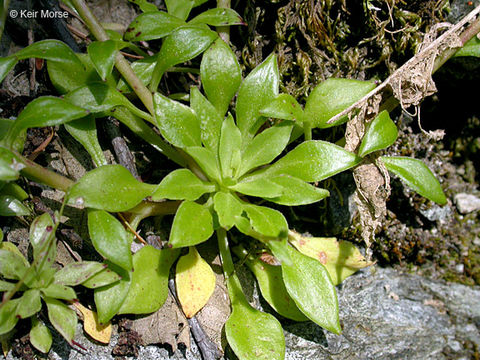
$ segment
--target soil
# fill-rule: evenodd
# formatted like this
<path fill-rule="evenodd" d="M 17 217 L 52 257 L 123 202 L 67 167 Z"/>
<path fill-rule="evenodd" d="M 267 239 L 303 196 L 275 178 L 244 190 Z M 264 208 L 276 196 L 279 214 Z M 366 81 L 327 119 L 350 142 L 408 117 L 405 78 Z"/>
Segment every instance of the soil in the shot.
<path fill-rule="evenodd" d="M 480 65 L 477 59 L 454 59 L 433 76 L 439 92 L 422 103 L 420 122 L 398 109 L 391 113 L 400 130 L 398 141 L 387 152 L 391 155 L 413 156 L 424 161 L 438 177 L 449 200 L 447 205 L 441 207 L 417 195 L 404 186 L 399 179 L 392 178 L 387 215 L 372 246 L 373 258 L 380 266 L 400 268 L 427 277 L 474 285 L 480 285 L 480 221 L 478 212 L 463 214 L 458 211 L 453 198 L 459 193 L 479 195 L 480 171 L 480 113 L 478 109 L 478 92 L 472 91 L 480 81 Z M 480 2 L 451 1 L 441 8 L 438 0 L 395 2 L 391 9 L 385 1 L 342 1 L 250 0 L 232 2 L 232 7 L 244 17 L 247 26 L 232 28 L 231 39 L 244 71 L 248 72 L 273 51 L 278 54 L 283 91 L 293 95 L 301 102 L 316 84 L 330 76 L 360 79 L 384 79 L 413 55 L 421 42 L 424 34 L 436 23 L 459 18 L 458 12 L 466 13 Z M 358 213 L 350 200 L 355 187 L 351 174 L 341 174 L 323 184 L 333 194 L 329 200 L 318 204 L 283 211 L 292 228 L 318 236 L 338 236 L 363 246 Z M 24 153 L 26 157 L 42 146 L 34 161 L 76 179 L 94 166 L 86 153 L 66 132 L 56 128 L 29 129 L 26 138 Z M 0 91 L 1 117 L 15 117 L 33 97 L 47 94 L 56 95 L 43 66 L 33 75 L 28 61 L 21 61 L 2 85 Z M 64 265 L 79 256 L 88 260 L 96 257 L 85 230 L 85 217 L 75 208 L 66 213 L 69 219 L 60 229 L 59 253 L 64 254 L 57 266 Z M 173 167 L 121 124 L 120 131 L 134 156 L 137 170 L 143 180 L 151 182 L 162 178 L 167 170 Z M 36 41 L 53 34 L 48 24 L 7 19 L 1 45 L 2 57 L 28 44 L 27 29 L 32 29 Z M 134 18 L 139 9 L 126 1 L 91 1 L 92 9 L 101 20 L 126 25 Z M 58 209 L 62 194 L 30 181 L 20 180 L 31 197 L 26 202 L 37 215 Z M 142 337 L 122 318 L 118 324 L 119 340 L 112 353 L 117 356 L 137 356 Z M 28 224 L 31 219 L 1 218 L 1 227 L 8 241 L 14 242 L 28 256 Z M 195 75 L 175 74 L 169 76 L 169 88 L 164 81 L 161 86 L 165 93 L 183 92 L 199 80 Z M 142 230 L 155 241 L 166 238 L 168 223 L 172 221 L 168 217 L 162 220 L 147 221 Z M 24 359 L 34 358 L 35 351 L 29 346 L 28 337 L 20 335 L 11 343 L 16 357 Z M 116 162 L 107 131 L 99 126 L 99 137 L 108 158 Z M 315 130 L 314 137 L 332 141 L 340 140 L 342 130 Z M 447 135 L 441 140 L 433 140 L 421 129 L 428 130 L 444 129 Z M 80 50 L 85 48 L 85 39 L 73 36 Z M 26 6 L 24 1 L 12 0 L 10 5 L 15 8 Z M 194 12 L 198 12 L 212 6 L 208 2 Z M 32 90 L 29 80 L 32 75 L 37 85 Z M 191 67 L 199 67 L 197 58 L 191 62 Z M 80 26 L 76 20 L 69 19 L 70 23 Z M 162 1 L 155 1 L 162 8 Z M 26 29 L 22 34 L 17 29 Z"/>

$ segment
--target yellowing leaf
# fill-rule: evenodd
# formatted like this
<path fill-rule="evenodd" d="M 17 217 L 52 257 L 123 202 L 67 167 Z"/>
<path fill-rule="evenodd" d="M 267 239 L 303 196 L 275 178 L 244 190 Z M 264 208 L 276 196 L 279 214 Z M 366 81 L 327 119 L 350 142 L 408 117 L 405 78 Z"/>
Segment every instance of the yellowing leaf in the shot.
<path fill-rule="evenodd" d="M 320 261 L 326 268 L 335 286 L 360 269 L 372 265 L 374 262 L 368 262 L 356 247 L 352 243 L 345 241 L 339 241 L 335 238 L 306 237 L 289 230 L 289 241 L 303 254 Z"/>
<path fill-rule="evenodd" d="M 90 310 L 79 303 L 75 301 L 74 306 L 83 314 L 84 328 L 85 332 L 89 335 L 95 340 L 105 344 L 108 344 L 110 341 L 112 331 L 112 327 L 110 322 L 102 325 L 98 321 L 97 313 Z"/>
<path fill-rule="evenodd" d="M 187 255 L 181 257 L 178 262 L 176 268 L 176 285 L 178 298 L 181 304 L 186 317 L 191 318 L 206 304 L 214 291 L 216 278 L 210 266 L 200 255 L 194 247 L 190 247 Z"/>

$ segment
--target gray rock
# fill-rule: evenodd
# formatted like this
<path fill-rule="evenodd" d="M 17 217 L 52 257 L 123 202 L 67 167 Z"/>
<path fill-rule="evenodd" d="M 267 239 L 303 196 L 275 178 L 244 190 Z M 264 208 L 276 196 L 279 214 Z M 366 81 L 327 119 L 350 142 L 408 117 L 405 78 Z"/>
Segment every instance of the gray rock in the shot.
<path fill-rule="evenodd" d="M 343 335 L 330 334 L 311 322 L 297 323 L 283 320 L 287 347 L 286 360 L 312 359 L 359 360 L 373 359 L 432 360 L 471 358 L 473 354 L 473 348 L 480 348 L 480 288 L 431 280 L 415 275 L 401 273 L 392 269 L 373 268 L 364 270 L 349 278 L 339 287 L 338 294 Z M 86 339 L 79 327 L 76 340 L 87 348 L 87 352 L 81 353 L 68 347 L 57 335 L 51 359 L 88 360 L 99 359 L 112 360 L 111 350 L 117 341 L 114 337 L 109 346 L 96 345 Z M 139 352 L 139 359 L 184 359 L 195 360 L 201 358 L 193 341 L 191 350 L 179 350 L 173 355 L 164 348 L 157 346 L 142 347 Z M 255 303 L 268 308 L 255 294 L 257 290 L 250 288 Z M 243 283 L 254 280 L 247 273 L 242 272 Z M 8 355 L 6 360 L 14 360 L 12 356 Z"/>
<path fill-rule="evenodd" d="M 455 195 L 454 199 L 456 206 L 458 210 L 461 214 L 466 214 L 480 210 L 480 198 L 474 195 L 465 193 L 459 193 Z"/>

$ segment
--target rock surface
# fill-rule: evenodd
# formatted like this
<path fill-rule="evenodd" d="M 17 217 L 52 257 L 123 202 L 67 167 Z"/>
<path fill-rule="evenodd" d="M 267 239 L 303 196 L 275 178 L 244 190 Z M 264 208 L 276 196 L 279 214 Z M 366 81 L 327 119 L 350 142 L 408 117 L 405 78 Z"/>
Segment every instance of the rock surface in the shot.
<path fill-rule="evenodd" d="M 462 193 L 460 193 L 455 195 L 454 199 L 458 210 L 461 214 L 466 214 L 480 210 L 480 198 L 474 195 L 470 194 Z"/>
<path fill-rule="evenodd" d="M 321 328 L 312 323 L 298 323 L 283 321 L 287 346 L 286 359 L 331 359 L 342 360 L 373 359 L 467 359 L 474 358 L 475 351 L 480 347 L 480 288 L 431 280 L 415 275 L 406 274 L 390 269 L 377 268 L 364 270 L 346 280 L 339 288 L 338 293 L 343 334 L 339 336 L 324 332 Z M 118 338 L 113 338 L 109 346 L 96 345 L 86 339 L 79 327 L 76 340 L 86 348 L 87 352 L 72 350 L 59 338 L 55 339 L 53 351 L 49 358 L 67 360 L 113 359 L 111 352 Z M 166 349 L 158 346 L 139 347 L 138 359 L 201 359 L 193 340 L 191 350 L 181 348 L 173 354 Z M 16 359 L 9 353 L 7 360 Z"/>

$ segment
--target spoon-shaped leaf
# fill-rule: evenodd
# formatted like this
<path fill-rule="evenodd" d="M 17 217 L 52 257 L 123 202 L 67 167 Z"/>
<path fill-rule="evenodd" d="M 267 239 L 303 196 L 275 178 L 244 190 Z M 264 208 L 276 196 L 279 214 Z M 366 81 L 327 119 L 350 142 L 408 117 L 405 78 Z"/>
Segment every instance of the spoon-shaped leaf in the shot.
<path fill-rule="evenodd" d="M 370 81 L 363 81 L 347 79 L 334 78 L 330 78 L 318 85 L 311 93 L 307 99 L 305 107 L 305 118 L 312 122 L 313 127 L 326 128 L 339 125 L 347 121 L 349 117 L 345 116 L 331 124 L 326 123 L 328 120 L 353 104 L 375 88 L 375 83 Z"/>
<path fill-rule="evenodd" d="M 135 179 L 127 169 L 120 165 L 106 165 L 95 169 L 84 175 L 76 184 L 72 186 L 69 192 L 68 203 L 72 205 L 82 206 L 114 212 L 126 211 L 137 205 L 146 197 L 151 195 L 156 190 L 156 185 L 152 185 L 141 182 Z"/>
<path fill-rule="evenodd" d="M 249 360 L 266 359 L 264 360 L 284 359 L 285 351 L 285 341 L 281 325 L 276 318 L 269 314 L 261 312 L 250 305 L 243 294 L 240 283 L 236 275 L 234 274 L 227 279 L 227 283 L 231 301 L 232 312 L 225 324 L 225 333 L 229 344 L 239 359 L 245 360 Z"/>
<path fill-rule="evenodd" d="M 218 220 L 220 224 L 224 229 L 229 230 L 235 225 L 237 217 L 240 217 L 243 211 L 242 203 L 235 198 L 231 193 L 227 192 L 217 192 L 214 197 L 214 208 L 218 217 Z"/>
<path fill-rule="evenodd" d="M 243 81 L 239 89 L 236 110 L 237 124 L 243 135 L 251 138 L 255 135 L 265 119 L 260 115 L 260 111 L 278 95 L 279 81 L 279 74 L 277 60 L 273 53 L 267 59 L 253 70 Z"/>
<path fill-rule="evenodd" d="M 134 114 L 150 121 L 153 121 L 152 117 L 136 107 L 123 95 L 116 89 L 104 83 L 91 83 L 81 87 L 65 95 L 64 99 L 71 103 L 79 106 L 91 112 L 96 113 L 107 111 L 116 106 L 124 106 Z"/>
<path fill-rule="evenodd" d="M 112 269 L 121 276 L 121 280 L 115 282 L 109 285 L 95 288 L 94 293 L 94 299 L 98 316 L 98 321 L 102 324 L 107 324 L 119 310 L 126 299 L 129 289 L 131 281 L 131 273 L 110 263 L 111 270 Z M 102 274 L 100 273 L 96 275 Z"/>
<path fill-rule="evenodd" d="M 177 169 L 169 174 L 162 180 L 157 189 L 151 196 L 152 200 L 168 199 L 175 200 L 195 200 L 206 193 L 215 191 L 215 185 L 201 180 L 188 169 Z"/>
<path fill-rule="evenodd" d="M 230 114 L 222 124 L 218 153 L 221 171 L 223 178 L 232 178 L 240 165 L 241 161 L 241 155 L 242 135 L 235 123 L 232 116 Z"/>
<path fill-rule="evenodd" d="M 348 277 L 360 269 L 372 265 L 372 262 L 367 262 L 365 258 L 360 252 L 352 243 L 345 241 L 338 241 L 334 238 L 305 237 L 290 230 L 289 235 L 290 242 L 302 253 L 321 262 L 327 270 L 335 286 L 339 284 Z"/>
<path fill-rule="evenodd" d="M 24 319 L 30 317 L 40 311 L 42 306 L 41 302 L 40 291 L 37 289 L 30 289 L 25 291 L 21 297 L 16 308 L 16 314 L 20 319 Z"/>
<path fill-rule="evenodd" d="M 104 257 L 115 264 L 127 270 L 132 270 L 132 257 L 130 249 L 132 238 L 132 236 L 128 234 L 122 224 L 114 217 L 107 212 L 102 210 L 89 210 L 88 215 L 88 223 L 89 235 L 96 250 Z"/>
<path fill-rule="evenodd" d="M 200 72 L 202 81 L 202 85 L 208 99 L 215 107 L 222 116 L 227 112 L 230 103 L 241 83 L 241 71 L 240 66 L 235 55 L 231 49 L 223 40 L 219 38 L 207 49 L 203 55 L 200 67 Z"/>
<path fill-rule="evenodd" d="M 170 234 L 169 243 L 174 247 L 183 247 L 196 245 L 207 240 L 213 233 L 213 221 L 209 209 L 205 206 L 196 203 L 191 201 L 184 201 L 179 207 L 174 218 Z"/>
<path fill-rule="evenodd" d="M 280 94 L 274 99 L 260 110 L 260 114 L 266 117 L 268 117 L 280 119 L 297 121 L 301 122 L 303 118 L 303 110 L 294 97 L 288 94 Z"/>
<path fill-rule="evenodd" d="M 55 299 L 46 297 L 44 300 L 47 306 L 48 312 L 48 317 L 50 322 L 59 333 L 66 339 L 69 344 L 71 344 L 74 337 L 77 323 L 77 316 L 74 310 L 70 309 L 69 307 L 60 301 Z"/>
<path fill-rule="evenodd" d="M 112 265 L 108 265 L 108 261 L 106 265 L 108 267 L 104 269 L 93 275 L 83 282 L 82 281 L 82 286 L 89 288 L 94 289 L 115 283 L 122 279 L 122 276 L 117 273 L 114 269 L 116 269 Z"/>
<path fill-rule="evenodd" d="M 165 0 L 165 3 L 167 7 L 168 13 L 183 20 L 187 19 L 188 16 L 191 10 L 195 5 L 195 1 L 193 0 Z"/>
<path fill-rule="evenodd" d="M 68 264 L 64 267 L 56 272 L 54 276 L 54 282 L 58 284 L 70 286 L 75 286 L 80 284 L 87 280 L 93 276 L 106 268 L 105 264 L 93 261 L 81 261 Z"/>
<path fill-rule="evenodd" d="M 189 21 L 189 24 L 201 24 L 199 23 L 207 24 L 213 26 L 220 26 L 241 25 L 245 24 L 243 20 L 239 14 L 235 11 L 231 9 L 227 8 L 212 8 L 214 9 L 209 9 L 196 16 L 196 17 Z"/>
<path fill-rule="evenodd" d="M 32 321 L 31 320 L 32 326 L 29 335 L 31 344 L 38 350 L 44 353 L 48 353 L 51 347 L 53 341 L 51 333 L 47 326 L 42 322 L 35 317 L 31 317 Z"/>
<path fill-rule="evenodd" d="M 218 143 L 220 138 L 220 134 L 223 121 L 223 117 L 210 101 L 203 96 L 197 87 L 192 87 L 190 93 L 190 105 L 194 112 L 195 112 L 200 123 L 201 135 L 202 144 L 216 154 L 218 153 Z M 217 94 L 222 89 L 217 88 L 215 93 Z M 202 83 L 205 89 L 205 82 Z M 205 54 L 203 58 L 205 58 Z"/>
<path fill-rule="evenodd" d="M 277 313 L 287 318 L 297 321 L 306 321 L 308 319 L 297 307 L 294 301 L 288 293 L 283 282 L 282 275 L 282 271 L 281 267 L 268 264 L 257 257 L 248 256 L 247 251 L 234 248 L 235 253 L 242 259 L 245 258 L 245 263 L 255 276 L 259 285 L 263 297 L 272 307 Z"/>
<path fill-rule="evenodd" d="M 398 135 L 398 130 L 394 122 L 390 118 L 388 111 L 382 111 L 369 125 L 359 148 L 358 154 L 361 158 L 375 151 L 387 148 L 394 143 Z"/>
<path fill-rule="evenodd" d="M 281 192 L 279 196 L 273 197 L 269 197 L 268 200 L 275 203 L 288 206 L 294 206 L 310 204 L 321 200 L 329 196 L 329 191 L 325 189 L 315 187 L 304 181 L 294 177 L 286 175 L 279 176 L 273 177 L 269 180 L 281 188 Z M 263 197 L 267 199 L 267 196 Z"/>
<path fill-rule="evenodd" d="M 320 262 L 301 253 L 287 244 L 286 247 L 292 261 L 288 263 L 282 263 L 282 273 L 285 286 L 289 294 L 294 300 L 299 309 L 310 319 L 324 328 L 338 335 L 341 331 L 339 320 L 339 312 L 336 291 L 328 272 Z"/>
<path fill-rule="evenodd" d="M 9 195 L 0 195 L 0 216 L 23 216 L 30 215 L 30 211 L 21 201 L 14 197 Z"/>
<path fill-rule="evenodd" d="M 160 131 L 166 140 L 175 146 L 183 148 L 191 146 L 197 146 L 201 145 L 200 127 L 200 123 L 196 115 L 192 109 L 176 101 L 170 99 L 156 92 L 154 95 L 155 121 Z"/>
<path fill-rule="evenodd" d="M 190 318 L 203 308 L 210 298 L 215 288 L 216 278 L 214 273 L 210 266 L 199 254 L 195 247 L 190 247 L 188 254 L 181 257 L 177 263 L 176 270 L 175 280 L 178 298 L 186 317 Z"/>
<path fill-rule="evenodd" d="M 16 137 L 25 129 L 35 127 L 55 126 L 77 119 L 85 117 L 89 112 L 60 98 L 49 96 L 43 96 L 45 97 L 40 97 L 30 102 L 19 115 L 15 122 L 11 125 L 4 141 L 10 146 L 14 145 Z"/>
<path fill-rule="evenodd" d="M 66 130 L 75 138 L 78 142 L 82 144 L 92 158 L 94 162 L 97 167 L 108 164 L 102 149 L 98 141 L 96 124 L 94 115 L 90 115 L 82 119 L 75 120 L 68 123 L 64 125 Z"/>
<path fill-rule="evenodd" d="M 219 35 L 205 26 L 193 25 L 187 25 L 178 28 L 165 38 L 157 58 L 157 62 L 150 85 L 150 90 L 153 92 L 157 91 L 158 85 L 165 71 L 177 64 L 185 62 L 194 58 L 207 49 L 210 45 Z"/>
<path fill-rule="evenodd" d="M 14 54 L 0 60 L 0 83 L 4 79 L 7 74 L 15 65 L 18 61 L 30 58 L 35 58 L 44 59 L 67 64 L 77 64 L 82 65 L 80 61 L 71 48 L 64 43 L 58 40 L 43 40 L 34 43 L 26 47 Z"/>
<path fill-rule="evenodd" d="M 362 160 L 354 154 L 349 152 L 338 146 L 328 142 L 317 140 L 305 141 L 279 160 L 266 170 L 267 176 L 280 175 L 289 175 L 300 179 L 307 182 L 320 181 L 352 167 L 359 163 Z"/>
<path fill-rule="evenodd" d="M 9 332 L 14 328 L 17 323 L 19 319 L 16 315 L 15 311 L 20 299 L 11 299 L 0 308 L 0 336 Z"/>
<path fill-rule="evenodd" d="M 398 176 L 411 188 L 416 192 L 421 195 L 441 205 L 446 204 L 447 200 L 440 184 L 430 169 L 421 161 L 417 159 L 406 157 L 380 157 L 387 169 Z"/>
<path fill-rule="evenodd" d="M 104 80 L 110 75 L 113 69 L 116 55 L 118 51 L 117 47 L 117 43 L 113 40 L 108 40 L 104 41 L 95 41 L 89 44 L 87 50 L 88 54 L 100 77 Z"/>
<path fill-rule="evenodd" d="M 131 284 L 124 302 L 117 313 L 122 314 L 143 314 L 155 312 L 161 307 L 167 298 L 168 292 L 168 279 L 171 265 L 177 258 L 179 254 L 179 250 L 167 249 L 158 250 L 151 246 L 145 246 L 133 256 L 133 262 L 134 270 L 131 274 Z"/>
<path fill-rule="evenodd" d="M 138 15 L 130 24 L 127 29 L 124 36 L 125 40 L 130 41 L 144 41 L 163 38 L 170 34 L 175 29 L 185 24 L 185 22 L 177 17 L 162 11 L 156 11 L 152 12 L 148 12 Z"/>

